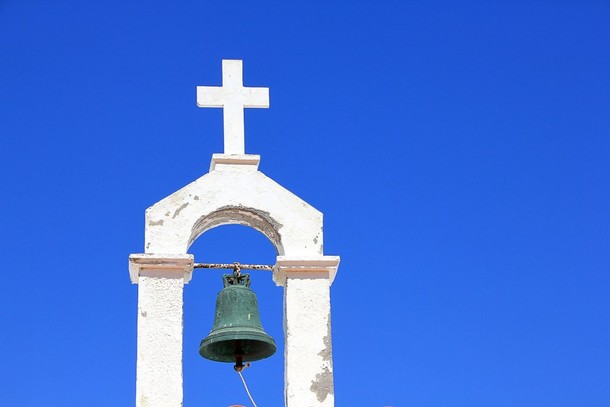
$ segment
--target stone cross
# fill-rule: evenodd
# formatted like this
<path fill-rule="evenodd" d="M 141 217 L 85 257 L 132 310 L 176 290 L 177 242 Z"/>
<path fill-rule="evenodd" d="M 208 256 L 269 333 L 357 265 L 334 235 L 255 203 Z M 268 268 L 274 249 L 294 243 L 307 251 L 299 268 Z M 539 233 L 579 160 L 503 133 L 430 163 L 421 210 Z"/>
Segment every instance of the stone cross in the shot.
<path fill-rule="evenodd" d="M 269 88 L 243 86 L 243 65 L 241 60 L 222 60 L 222 87 L 197 86 L 197 106 L 202 107 L 212 107 L 223 108 L 224 140 L 224 153 L 233 155 L 238 154 L 245 154 L 244 129 L 244 108 L 269 108 Z"/>

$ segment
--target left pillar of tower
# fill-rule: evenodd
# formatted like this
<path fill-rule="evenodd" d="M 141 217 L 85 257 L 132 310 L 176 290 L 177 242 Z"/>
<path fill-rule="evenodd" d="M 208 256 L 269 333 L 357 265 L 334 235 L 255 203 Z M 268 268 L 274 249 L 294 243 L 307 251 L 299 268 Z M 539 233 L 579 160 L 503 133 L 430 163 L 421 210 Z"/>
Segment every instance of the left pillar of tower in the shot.
<path fill-rule="evenodd" d="M 183 287 L 192 277 L 193 263 L 193 256 L 188 254 L 171 255 L 153 254 L 131 254 L 129 260 L 129 269 L 132 282 L 138 285 L 137 360 L 136 407 L 181 407 L 183 400 L 182 340 L 183 334 Z"/>

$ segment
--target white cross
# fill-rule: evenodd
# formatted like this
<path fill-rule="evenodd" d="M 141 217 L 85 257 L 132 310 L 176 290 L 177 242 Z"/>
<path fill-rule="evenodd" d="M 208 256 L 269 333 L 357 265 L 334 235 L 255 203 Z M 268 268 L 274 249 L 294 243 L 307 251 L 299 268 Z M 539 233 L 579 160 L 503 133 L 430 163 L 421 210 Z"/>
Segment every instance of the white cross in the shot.
<path fill-rule="evenodd" d="M 202 107 L 212 107 L 223 108 L 224 138 L 224 154 L 245 154 L 244 131 L 244 108 L 269 108 L 269 88 L 243 87 L 243 66 L 241 60 L 222 60 L 222 87 L 197 86 L 197 106 Z"/>

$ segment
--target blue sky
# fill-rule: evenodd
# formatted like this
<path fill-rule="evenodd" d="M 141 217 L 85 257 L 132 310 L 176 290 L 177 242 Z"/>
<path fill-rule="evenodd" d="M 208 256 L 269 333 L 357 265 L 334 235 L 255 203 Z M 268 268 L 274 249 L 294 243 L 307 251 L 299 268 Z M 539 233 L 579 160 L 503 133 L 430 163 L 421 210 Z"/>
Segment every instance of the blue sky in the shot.
<path fill-rule="evenodd" d="M 246 111 L 246 152 L 262 155 L 260 170 L 325 214 L 325 254 L 340 255 L 343 261 L 331 292 L 336 406 L 485 407 L 610 406 L 610 212 L 608 182 L 610 178 L 610 1 L 479 1 L 249 2 L 0 1 L 0 160 L 3 293 L 0 297 L 0 406 L 134 406 L 137 287 L 129 284 L 127 255 L 143 251 L 144 209 L 207 172 L 212 154 L 223 150 L 221 110 L 196 108 L 196 85 L 221 85 L 221 59 L 244 59 L 244 85 L 270 87 L 270 108 Z M 199 341 L 209 332 L 221 272 L 199 270 L 185 290 L 184 406 L 250 405 L 232 366 L 204 361 L 198 354 Z M 276 355 L 247 369 L 245 375 L 258 406 L 283 405 L 282 292 L 265 272 L 253 272 L 253 287 L 259 296 L 263 324 L 281 347 Z M 224 226 L 202 235 L 189 250 L 199 262 L 274 263 L 274 248 L 262 235 L 245 227 Z"/>

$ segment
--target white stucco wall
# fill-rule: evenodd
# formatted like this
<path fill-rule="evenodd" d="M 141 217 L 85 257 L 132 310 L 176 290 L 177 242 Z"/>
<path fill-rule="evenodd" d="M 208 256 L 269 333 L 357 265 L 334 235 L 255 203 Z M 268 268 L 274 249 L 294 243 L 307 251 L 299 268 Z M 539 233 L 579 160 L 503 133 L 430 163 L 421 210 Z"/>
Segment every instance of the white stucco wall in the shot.
<path fill-rule="evenodd" d="M 259 156 L 245 155 L 214 155 L 210 172 L 150 207 L 146 212 L 145 253 L 131 256 L 130 269 L 132 281 L 139 284 L 138 319 L 137 407 L 169 407 L 182 405 L 182 304 L 183 286 L 190 280 L 193 260 L 186 252 L 195 239 L 209 229 L 225 224 L 243 224 L 259 230 L 269 238 L 276 248 L 278 256 L 274 270 L 274 282 L 284 287 L 285 368 L 285 398 L 287 407 L 333 407 L 334 401 L 330 313 L 330 288 L 339 264 L 339 257 L 323 255 L 322 214 L 314 208 L 266 176 L 258 170 Z"/>
<path fill-rule="evenodd" d="M 147 209 L 146 214 L 145 253 L 185 253 L 194 240 L 205 231 L 223 224 L 242 224 L 257 229 L 270 239 L 280 255 L 321 255 L 323 251 L 322 213 L 317 210 L 257 170 L 259 157 L 251 155 L 236 156 L 214 155 L 210 172 Z"/>
<path fill-rule="evenodd" d="M 138 275 L 138 316 L 136 407 L 182 406 L 183 391 L 182 358 L 183 323 L 183 289 L 185 280 L 189 278 L 193 267 L 193 258 L 190 254 L 171 257 L 163 255 L 142 255 L 130 255 L 130 273 Z"/>
<path fill-rule="evenodd" d="M 269 108 L 269 88 L 243 87 L 243 63 L 239 60 L 222 60 L 223 86 L 201 86 L 197 88 L 197 102 L 199 107 L 222 107 L 225 132 L 225 154 L 213 154 L 210 172 L 147 209 L 145 229 L 145 253 L 130 255 L 130 276 L 133 283 L 138 284 L 138 334 L 136 407 L 182 407 L 182 357 L 183 287 L 192 277 L 193 257 L 186 252 L 194 240 L 207 230 L 225 224 L 241 224 L 257 229 L 270 239 L 279 254 L 272 274 L 276 284 L 284 286 L 285 372 L 285 399 L 287 407 L 333 407 L 334 401 L 330 313 L 330 288 L 339 264 L 339 258 L 323 254 L 322 214 L 304 201 L 258 171 L 259 156 L 245 154 L 243 109 L 248 107 Z"/>

